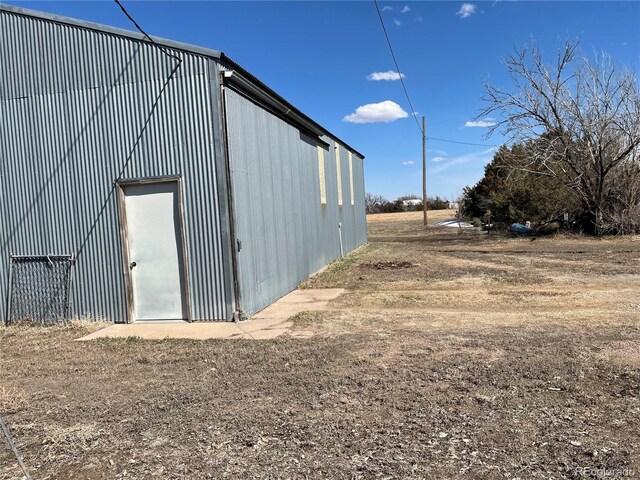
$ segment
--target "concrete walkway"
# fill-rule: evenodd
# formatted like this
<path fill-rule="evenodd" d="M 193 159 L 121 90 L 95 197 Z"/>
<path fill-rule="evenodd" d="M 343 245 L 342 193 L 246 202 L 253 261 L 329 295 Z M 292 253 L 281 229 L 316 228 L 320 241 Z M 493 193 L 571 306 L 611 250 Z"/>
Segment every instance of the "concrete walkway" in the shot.
<path fill-rule="evenodd" d="M 267 339 L 274 338 L 289 332 L 293 324 L 289 318 L 303 311 L 324 310 L 330 301 L 341 295 L 346 290 L 342 289 L 307 289 L 293 291 L 255 315 L 249 320 L 237 323 L 231 322 L 195 322 L 147 323 L 141 322 L 130 324 L 115 324 L 78 339 L 82 341 L 103 338 L 138 337 L 146 339 L 182 338 L 189 339 L 217 339 L 226 338 Z"/>

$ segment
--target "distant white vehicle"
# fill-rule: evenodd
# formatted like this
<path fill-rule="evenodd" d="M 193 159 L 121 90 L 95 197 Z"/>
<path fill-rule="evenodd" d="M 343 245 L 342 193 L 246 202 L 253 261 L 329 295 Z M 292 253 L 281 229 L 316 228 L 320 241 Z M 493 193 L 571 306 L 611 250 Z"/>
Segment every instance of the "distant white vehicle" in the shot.
<path fill-rule="evenodd" d="M 445 227 L 460 228 L 467 229 L 471 229 L 475 228 L 473 224 L 463 221 L 462 221 L 455 219 L 449 219 L 451 220 L 447 220 L 440 222 L 440 225 Z"/>
<path fill-rule="evenodd" d="M 422 200 L 420 199 L 410 199 L 406 200 L 403 200 L 403 206 L 406 207 L 413 206 L 422 205 Z"/>
<path fill-rule="evenodd" d="M 449 202 L 448 207 L 450 209 L 459 209 L 459 202 Z"/>

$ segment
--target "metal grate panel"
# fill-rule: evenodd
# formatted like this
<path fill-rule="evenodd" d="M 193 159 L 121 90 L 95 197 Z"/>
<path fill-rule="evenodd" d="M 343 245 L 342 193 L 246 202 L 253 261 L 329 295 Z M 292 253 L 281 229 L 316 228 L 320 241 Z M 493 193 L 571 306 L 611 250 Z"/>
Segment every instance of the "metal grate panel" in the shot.
<path fill-rule="evenodd" d="M 67 321 L 69 309 L 69 295 L 74 259 L 74 255 L 11 255 L 8 291 L 7 298 L 7 311 L 6 324 L 10 325 L 22 321 L 28 321 L 43 325 L 49 325 Z"/>

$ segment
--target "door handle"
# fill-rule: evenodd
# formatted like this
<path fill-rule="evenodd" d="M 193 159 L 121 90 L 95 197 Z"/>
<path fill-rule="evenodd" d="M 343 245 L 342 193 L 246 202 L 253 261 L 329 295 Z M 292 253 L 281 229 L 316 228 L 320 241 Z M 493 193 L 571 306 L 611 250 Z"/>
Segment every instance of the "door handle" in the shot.
<path fill-rule="evenodd" d="M 137 264 L 134 260 L 134 262 L 131 262 L 129 265 L 130 270 L 131 270 L 138 265 Z"/>

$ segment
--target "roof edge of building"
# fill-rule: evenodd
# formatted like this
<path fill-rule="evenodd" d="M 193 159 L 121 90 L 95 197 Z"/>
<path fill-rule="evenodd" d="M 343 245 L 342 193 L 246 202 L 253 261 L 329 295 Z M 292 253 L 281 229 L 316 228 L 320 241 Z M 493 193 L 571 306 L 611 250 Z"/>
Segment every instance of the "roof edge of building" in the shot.
<path fill-rule="evenodd" d="M 4 11 L 15 14 L 49 21 L 66 25 L 70 25 L 96 31 L 115 35 L 149 43 L 148 39 L 142 33 L 125 29 L 59 15 L 10 5 L 4 3 L 0 3 L 0 11 Z M 174 49 L 180 50 L 214 58 L 219 59 L 222 52 L 177 41 L 154 36 L 150 36 L 156 44 Z"/>
<path fill-rule="evenodd" d="M 287 106 L 293 112 L 295 112 L 296 116 L 304 118 L 307 122 L 311 124 L 325 135 L 340 143 L 355 154 L 364 159 L 364 155 L 328 130 L 297 108 L 283 97 L 276 92 L 250 72 L 245 69 L 222 52 L 219 61 L 226 67 L 237 71 L 255 86 L 262 91 L 264 95 L 274 100 Z"/>
<path fill-rule="evenodd" d="M 218 60 L 230 68 L 238 71 L 259 89 L 263 91 L 266 96 L 271 97 L 284 104 L 294 112 L 315 126 L 327 136 L 339 142 L 354 153 L 364 159 L 364 155 L 362 154 L 298 109 L 292 104 L 244 68 L 220 51 L 155 36 L 150 36 L 155 44 L 166 47 L 212 58 Z M 132 39 L 143 42 L 151 43 L 142 33 L 121 28 L 50 13 L 15 6 L 0 2 L 0 10 L 18 15 L 40 19 L 60 24 L 69 25 Z"/>

